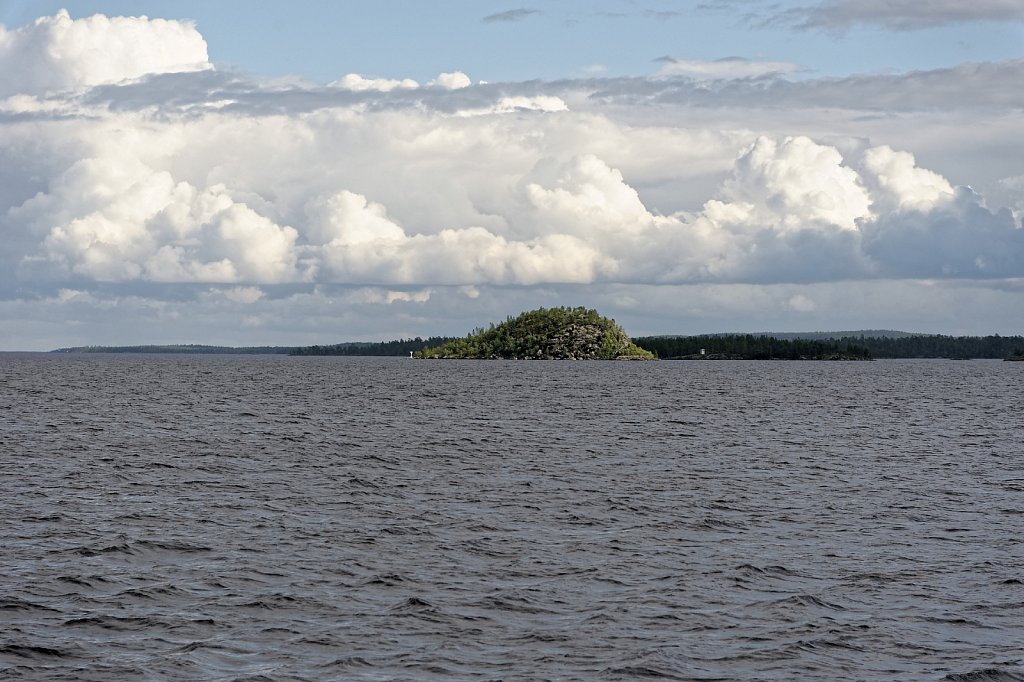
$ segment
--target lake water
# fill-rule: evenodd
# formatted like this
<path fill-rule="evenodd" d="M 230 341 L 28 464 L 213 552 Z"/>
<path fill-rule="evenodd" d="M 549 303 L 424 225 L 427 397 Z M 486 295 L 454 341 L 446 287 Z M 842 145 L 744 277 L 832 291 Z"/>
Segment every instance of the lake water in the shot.
<path fill-rule="evenodd" d="M 682 679 L 687 680 L 1024 680 L 1024 363 L 980 361 L 572 363 L 248 356 L 2 355 L 0 363 L 0 678 L 94 680 Z"/>

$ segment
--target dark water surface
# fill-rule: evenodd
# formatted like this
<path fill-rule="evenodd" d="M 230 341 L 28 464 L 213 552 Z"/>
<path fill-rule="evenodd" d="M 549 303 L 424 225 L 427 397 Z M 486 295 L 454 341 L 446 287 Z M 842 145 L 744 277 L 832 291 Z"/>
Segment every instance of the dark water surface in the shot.
<path fill-rule="evenodd" d="M 1024 680 L 1024 363 L 981 361 L 573 363 L 334 358 L 6 354 L 0 365 L 0 678 L 79 680 L 206 679 L 320 680 L 459 679 Z"/>

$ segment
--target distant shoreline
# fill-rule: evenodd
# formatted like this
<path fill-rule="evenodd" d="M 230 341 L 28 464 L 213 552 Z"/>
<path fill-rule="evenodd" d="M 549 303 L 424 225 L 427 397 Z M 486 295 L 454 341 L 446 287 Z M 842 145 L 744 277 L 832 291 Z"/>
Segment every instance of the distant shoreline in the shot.
<path fill-rule="evenodd" d="M 827 331 L 804 335 L 790 333 L 768 334 L 722 334 L 683 336 L 670 335 L 638 337 L 633 340 L 640 347 L 655 353 L 662 359 L 712 361 L 738 360 L 913 359 L 985 359 L 1024 360 L 1024 336 L 953 336 L 884 332 L 885 336 L 869 336 L 856 332 L 837 332 L 831 337 Z M 157 344 L 67 347 L 41 352 L 75 354 L 101 353 L 128 354 L 269 355 L 396 357 L 403 357 L 453 337 L 415 338 L 380 342 L 346 342 L 328 345 L 302 346 L 221 346 L 201 344 Z"/>
<path fill-rule="evenodd" d="M 270 355 L 275 354 L 286 355 L 296 348 L 291 346 L 262 346 L 240 347 L 191 344 L 155 344 L 153 345 L 96 346 L 83 346 L 60 348 L 44 352 L 53 353 L 73 353 L 77 354 L 100 353 L 127 354 L 231 354 L 235 355 L 250 354 Z"/>

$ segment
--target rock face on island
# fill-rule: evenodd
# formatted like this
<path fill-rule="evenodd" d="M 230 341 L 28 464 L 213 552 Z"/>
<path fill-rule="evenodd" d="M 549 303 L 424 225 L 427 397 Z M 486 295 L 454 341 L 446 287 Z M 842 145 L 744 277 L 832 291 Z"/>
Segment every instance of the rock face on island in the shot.
<path fill-rule="evenodd" d="M 657 358 L 651 353 L 636 346 L 613 320 L 600 316 L 594 309 L 559 307 L 527 312 L 486 329 L 476 329 L 466 337 L 420 351 L 415 357 L 431 359 L 497 359 L 652 360 Z"/>

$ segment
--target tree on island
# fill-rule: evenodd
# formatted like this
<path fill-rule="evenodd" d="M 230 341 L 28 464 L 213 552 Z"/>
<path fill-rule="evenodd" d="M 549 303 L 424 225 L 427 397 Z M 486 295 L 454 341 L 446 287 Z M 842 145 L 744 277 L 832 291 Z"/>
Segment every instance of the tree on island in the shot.
<path fill-rule="evenodd" d="M 526 312 L 514 318 L 510 316 L 500 324 L 476 329 L 464 338 L 456 339 L 435 347 L 428 347 L 416 353 L 416 357 L 431 359 L 549 359 L 652 360 L 657 358 L 654 354 L 638 347 L 613 320 L 601 316 L 594 310 L 581 307 L 557 307 Z"/>

